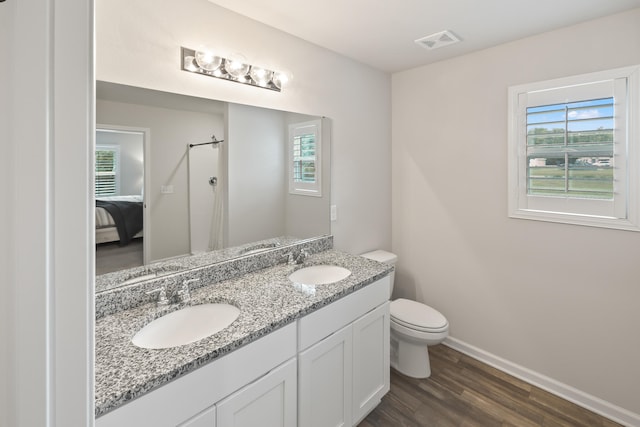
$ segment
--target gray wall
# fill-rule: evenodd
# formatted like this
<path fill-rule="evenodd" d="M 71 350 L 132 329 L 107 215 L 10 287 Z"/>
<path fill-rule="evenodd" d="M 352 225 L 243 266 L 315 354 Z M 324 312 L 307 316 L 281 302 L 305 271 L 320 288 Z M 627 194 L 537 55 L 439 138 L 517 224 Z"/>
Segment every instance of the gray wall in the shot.
<path fill-rule="evenodd" d="M 288 194 L 288 177 L 285 169 L 286 215 L 286 235 L 303 238 L 328 234 L 327 226 L 330 216 L 331 192 L 331 118 L 322 118 L 321 130 L 322 134 L 322 196 L 318 197 L 295 194 Z M 305 122 L 317 119 L 317 117 L 290 113 L 285 116 L 285 130 L 286 134 L 285 145 L 288 145 L 288 124 Z M 287 150 L 285 150 L 285 160 L 288 164 L 289 158 Z"/>
<path fill-rule="evenodd" d="M 210 144 L 191 147 L 188 151 L 188 181 L 189 215 L 190 245 L 191 255 L 208 251 L 212 243 L 223 238 L 223 232 L 214 232 L 216 239 L 212 241 L 212 228 L 222 231 L 222 226 L 212 224 L 213 220 L 216 198 L 225 198 L 222 189 L 222 176 L 220 169 L 219 155 L 222 149 L 220 144 L 214 145 Z M 218 177 L 218 184 L 212 186 L 209 182 L 210 177 Z M 223 139 L 223 134 L 218 134 L 216 138 Z M 222 218 L 221 212 L 216 218 Z"/>
<path fill-rule="evenodd" d="M 424 301 L 441 311 L 450 321 L 452 337 L 561 383 L 622 408 L 640 415 L 640 341 L 639 336 L 640 266 L 638 259 L 639 233 L 507 218 L 507 86 L 631 65 L 640 63 L 640 8 L 630 12 L 535 36 L 461 57 L 393 75 L 393 250 L 399 257 L 396 296 L 406 296 Z"/>
<path fill-rule="evenodd" d="M 0 346 L 0 425 L 10 425 L 15 419 L 15 392 L 11 389 L 15 383 L 12 373 L 14 369 L 15 356 L 13 346 L 7 344 Z M 11 256 L 13 250 L 10 236 L 13 218 L 8 209 L 0 209 L 0 232 L 5 238 L 5 243 L 0 245 L 0 284 L 9 283 L 12 278 L 10 267 L 12 263 Z M 15 338 L 13 329 L 15 316 L 13 309 L 14 291 L 12 286 L 3 286 L 5 295 L 0 300 L 0 338 L 6 343 L 13 343 Z M 0 199 L 7 200 L 13 196 L 15 181 L 13 176 L 12 163 L 14 155 L 10 144 L 3 144 L 4 150 L 3 159 L 0 163 L 0 179 L 6 184 L 0 187 Z M 0 111 L 7 112 L 12 110 L 11 84 L 12 80 L 10 61 L 0 61 Z M 14 28 L 13 16 L 16 5 L 6 4 L 7 13 L 0 13 L 0 28 L 4 29 L 6 34 L 13 34 Z M 11 120 L 8 114 L 0 114 L 0 141 L 11 141 Z M 0 50 L 5 58 L 10 56 L 12 45 L 11 37 L 0 37 Z"/>
<path fill-rule="evenodd" d="M 235 104 L 229 104 L 227 116 L 227 142 L 224 147 L 228 153 L 228 204 L 227 208 L 228 228 L 228 247 L 283 235 L 285 231 L 285 215 L 284 211 L 285 189 L 285 173 L 284 154 L 286 137 L 284 131 L 284 112 Z"/>

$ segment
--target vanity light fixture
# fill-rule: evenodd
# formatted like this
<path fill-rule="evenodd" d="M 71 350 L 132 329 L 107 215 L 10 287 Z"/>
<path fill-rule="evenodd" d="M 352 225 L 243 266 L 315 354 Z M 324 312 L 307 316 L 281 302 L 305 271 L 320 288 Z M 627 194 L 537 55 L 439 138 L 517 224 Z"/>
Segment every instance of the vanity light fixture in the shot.
<path fill-rule="evenodd" d="M 287 73 L 275 71 L 253 65 L 248 64 L 245 58 L 240 55 L 230 55 L 227 59 L 209 51 L 202 50 L 195 50 L 183 47 L 181 49 L 181 70 L 191 72 L 272 90 L 280 92 L 289 79 Z"/>

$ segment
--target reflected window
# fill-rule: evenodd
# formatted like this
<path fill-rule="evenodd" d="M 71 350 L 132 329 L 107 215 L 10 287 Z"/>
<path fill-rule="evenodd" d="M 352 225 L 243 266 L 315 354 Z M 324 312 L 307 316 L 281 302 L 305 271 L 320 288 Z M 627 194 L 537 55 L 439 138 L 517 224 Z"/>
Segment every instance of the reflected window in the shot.
<path fill-rule="evenodd" d="M 322 195 L 321 180 L 321 123 L 319 119 L 314 121 L 294 124 L 289 125 L 289 193 L 296 194 L 314 196 L 318 197 Z"/>
<path fill-rule="evenodd" d="M 120 150 L 118 146 L 114 145 L 96 145 L 95 174 L 95 197 L 119 195 L 119 179 L 118 168 L 120 157 Z"/>

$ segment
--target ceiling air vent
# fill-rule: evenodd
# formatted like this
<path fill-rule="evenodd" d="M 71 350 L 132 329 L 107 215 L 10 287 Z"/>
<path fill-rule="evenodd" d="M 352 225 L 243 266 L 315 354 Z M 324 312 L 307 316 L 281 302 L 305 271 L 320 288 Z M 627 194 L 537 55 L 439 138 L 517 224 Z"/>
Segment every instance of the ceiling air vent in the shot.
<path fill-rule="evenodd" d="M 456 43 L 461 40 L 448 30 L 446 30 L 427 36 L 418 39 L 414 42 L 426 49 L 432 50 Z"/>

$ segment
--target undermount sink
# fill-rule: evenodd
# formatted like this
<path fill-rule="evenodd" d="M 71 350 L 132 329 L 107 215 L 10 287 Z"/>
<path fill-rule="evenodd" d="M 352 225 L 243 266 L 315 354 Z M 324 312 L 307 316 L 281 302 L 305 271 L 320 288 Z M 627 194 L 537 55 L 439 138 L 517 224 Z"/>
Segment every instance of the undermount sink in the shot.
<path fill-rule="evenodd" d="M 299 269 L 295 271 L 288 276 L 291 281 L 298 284 L 311 285 L 321 285 L 334 283 L 344 279 L 350 275 L 351 271 L 345 268 L 333 265 L 316 265 Z"/>
<path fill-rule="evenodd" d="M 151 322 L 137 332 L 132 339 L 133 344 L 142 348 L 157 349 L 174 347 L 191 343 L 207 337 L 221 331 L 235 321 L 240 314 L 240 310 L 232 305 L 223 303 L 192 305 L 170 313 Z"/>

